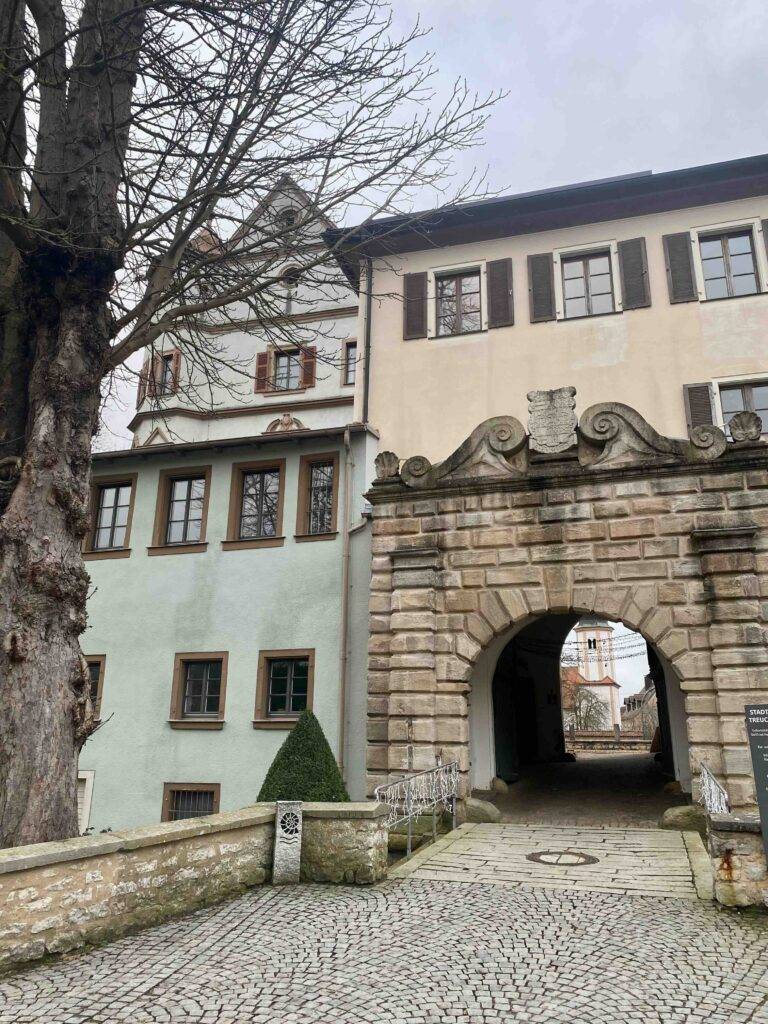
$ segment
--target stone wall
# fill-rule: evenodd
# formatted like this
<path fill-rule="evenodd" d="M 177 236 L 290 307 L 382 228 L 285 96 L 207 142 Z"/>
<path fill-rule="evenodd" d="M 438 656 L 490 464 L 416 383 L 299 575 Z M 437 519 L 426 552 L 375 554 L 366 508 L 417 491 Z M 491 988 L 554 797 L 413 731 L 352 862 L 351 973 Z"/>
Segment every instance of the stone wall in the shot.
<path fill-rule="evenodd" d="M 260 804 L 237 811 L 130 830 L 0 851 L 0 970 L 12 964 L 96 942 L 107 941 L 129 931 L 214 902 L 270 880 L 274 839 L 274 804 Z M 386 874 L 387 836 L 383 823 L 387 808 L 376 804 L 306 804 L 301 868 L 303 880 L 365 884 L 379 880 Z"/>
<path fill-rule="evenodd" d="M 726 784 L 733 808 L 753 808 L 755 795 L 744 725 L 744 703 L 768 699 L 768 447 L 758 443 L 726 446 L 721 434 L 717 453 L 708 461 L 690 453 L 685 443 L 661 438 L 646 424 L 633 429 L 658 447 L 639 456 L 623 452 L 596 462 L 583 450 L 589 430 L 580 428 L 579 447 L 550 460 L 537 460 L 524 449 L 524 430 L 510 418 L 499 417 L 479 427 L 461 448 L 437 467 L 414 457 L 401 466 L 392 452 L 379 456 L 379 478 L 369 494 L 374 514 L 369 659 L 368 783 L 371 788 L 406 770 L 411 735 L 415 770 L 433 767 L 437 755 L 459 761 L 464 794 L 469 788 L 470 751 L 468 702 L 474 666 L 492 641 L 545 613 L 590 613 L 621 621 L 650 641 L 669 666 L 683 697 L 691 768 L 695 776 L 702 761 Z"/>
<path fill-rule="evenodd" d="M 745 815 L 720 814 L 710 816 L 708 820 L 708 846 L 714 877 L 715 898 L 722 904 L 728 906 L 749 906 L 754 905 L 768 907 L 768 866 L 758 815 Z"/>
<path fill-rule="evenodd" d="M 388 832 L 386 825 L 387 807 L 383 804 L 340 804 L 304 803 L 303 808 L 303 828 L 301 858 L 301 881 L 312 882 L 370 884 L 381 880 L 386 876 L 387 866 Z"/>

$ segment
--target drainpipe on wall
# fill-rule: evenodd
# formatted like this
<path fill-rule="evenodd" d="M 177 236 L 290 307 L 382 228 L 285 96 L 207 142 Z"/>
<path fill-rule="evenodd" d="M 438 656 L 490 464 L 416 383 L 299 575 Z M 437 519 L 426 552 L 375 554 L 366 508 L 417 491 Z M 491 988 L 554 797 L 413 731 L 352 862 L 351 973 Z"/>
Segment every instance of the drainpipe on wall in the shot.
<path fill-rule="evenodd" d="M 365 316 L 364 349 L 364 370 L 363 391 L 362 422 L 367 425 L 369 417 L 369 395 L 371 339 L 372 295 L 372 277 L 373 273 L 371 257 L 366 257 L 366 293 Z"/>
<path fill-rule="evenodd" d="M 342 536 L 342 586 L 340 656 L 340 707 L 339 730 L 339 766 L 344 779 L 346 775 L 345 743 L 346 739 L 346 701 L 348 662 L 350 547 L 351 478 L 354 465 L 351 448 L 349 427 L 345 426 L 343 442 L 345 451 Z"/>

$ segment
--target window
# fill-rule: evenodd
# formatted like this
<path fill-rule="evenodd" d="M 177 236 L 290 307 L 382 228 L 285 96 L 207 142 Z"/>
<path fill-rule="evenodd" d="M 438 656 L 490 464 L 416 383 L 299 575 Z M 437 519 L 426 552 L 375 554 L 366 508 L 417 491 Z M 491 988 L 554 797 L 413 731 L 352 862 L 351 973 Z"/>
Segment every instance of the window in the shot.
<path fill-rule="evenodd" d="M 738 413 L 746 410 L 754 412 L 762 418 L 762 434 L 768 434 L 768 381 L 761 382 L 751 382 L 720 386 L 720 398 L 725 432 L 730 438 L 729 421 Z"/>
<path fill-rule="evenodd" d="M 167 354 L 163 354 L 158 357 L 155 372 L 155 391 L 158 396 L 166 395 L 171 393 L 175 390 L 176 384 L 176 361 L 174 352 Z"/>
<path fill-rule="evenodd" d="M 277 535 L 277 522 L 280 476 L 278 468 L 258 471 L 248 471 L 243 474 L 243 485 L 239 535 L 239 539 L 250 539 L 264 537 L 273 537 Z"/>
<path fill-rule="evenodd" d="M 165 783 L 163 795 L 162 821 L 168 822 L 208 815 L 218 813 L 220 801 L 220 784 L 180 783 Z"/>
<path fill-rule="evenodd" d="M 185 663 L 183 705 L 182 713 L 184 717 L 199 715 L 213 715 L 218 714 L 221 694 L 221 661 L 189 661 Z"/>
<path fill-rule="evenodd" d="M 592 638 L 588 638 L 587 642 L 587 646 L 588 650 L 597 650 L 597 643 L 596 639 Z"/>
<path fill-rule="evenodd" d="M 298 506 L 296 535 L 298 540 L 331 539 L 335 537 L 338 493 L 338 453 L 331 452 L 302 456 L 300 465 Z"/>
<path fill-rule="evenodd" d="M 308 658 L 294 658 L 292 659 L 270 659 L 268 663 L 268 687 L 267 716 L 278 716 L 297 715 L 307 707 L 308 677 Z"/>
<path fill-rule="evenodd" d="M 274 387 L 278 390 L 292 390 L 300 388 L 302 373 L 302 360 L 300 351 L 294 352 L 279 352 L 275 354 L 274 365 Z"/>
<path fill-rule="evenodd" d="M 436 335 L 441 336 L 460 334 L 480 331 L 482 327 L 481 306 L 480 271 L 476 269 L 457 273 L 437 275 L 435 279 L 436 293 Z"/>
<path fill-rule="evenodd" d="M 301 270 L 297 267 L 290 267 L 284 273 L 282 277 L 282 282 L 285 292 L 285 311 L 286 315 L 290 315 L 293 311 L 293 306 L 296 296 L 299 282 L 301 275 Z"/>
<path fill-rule="evenodd" d="M 227 652 L 194 652 L 175 655 L 169 724 L 172 728 L 189 729 L 199 728 L 208 729 L 222 729 L 224 722 L 224 714 L 228 657 Z"/>
<path fill-rule="evenodd" d="M 282 518 L 285 466 L 285 460 L 233 464 L 227 536 L 222 543 L 222 548 L 241 549 L 251 547 L 281 546 L 284 540 L 282 533 Z"/>
<path fill-rule="evenodd" d="M 92 527 L 84 545 L 84 556 L 91 559 L 98 558 L 127 557 L 130 553 L 129 544 L 134 493 L 137 474 L 120 477 L 97 477 L 92 481 L 91 494 L 91 517 Z"/>
<path fill-rule="evenodd" d="M 561 258 L 564 318 L 582 317 L 614 312 L 613 284 L 610 253 L 606 252 Z"/>
<path fill-rule="evenodd" d="M 137 403 L 139 407 L 146 398 L 154 398 L 166 396 L 175 393 L 178 387 L 181 357 L 180 349 L 174 349 L 168 352 L 156 352 L 144 365 L 140 373 Z"/>
<path fill-rule="evenodd" d="M 95 772 L 91 770 L 78 771 L 77 788 L 77 800 L 78 830 L 81 835 L 86 833 L 89 826 Z"/>
<path fill-rule="evenodd" d="M 160 473 L 153 544 L 148 550 L 148 554 L 184 553 L 204 550 L 208 500 L 210 489 L 211 466 L 190 468 L 185 473 L 174 470 L 165 470 Z"/>
<path fill-rule="evenodd" d="M 299 215 L 297 210 L 292 208 L 284 208 L 276 212 L 275 219 L 279 229 L 286 230 L 292 227 L 297 223 Z"/>
<path fill-rule="evenodd" d="M 199 542 L 202 530 L 203 508 L 206 486 L 205 477 L 192 477 L 172 480 L 170 486 L 170 495 L 165 542 L 169 544 Z"/>
<path fill-rule="evenodd" d="M 345 345 L 344 354 L 343 383 L 346 386 L 354 386 L 356 378 L 357 354 L 357 344 L 354 342 L 350 342 Z"/>
<path fill-rule="evenodd" d="M 706 299 L 714 299 L 756 294 L 759 290 L 757 266 L 755 256 L 752 231 L 748 229 L 734 231 L 716 235 L 699 235 L 700 258 Z"/>
<path fill-rule="evenodd" d="M 94 655 L 92 656 L 86 656 L 89 678 L 89 693 L 94 712 L 94 716 L 96 720 L 100 719 L 105 665 L 106 659 L 104 655 Z"/>
<path fill-rule="evenodd" d="M 314 649 L 261 651 L 259 657 L 256 704 L 254 728 L 277 728 L 290 724 L 304 709 L 312 707 L 314 672 Z"/>

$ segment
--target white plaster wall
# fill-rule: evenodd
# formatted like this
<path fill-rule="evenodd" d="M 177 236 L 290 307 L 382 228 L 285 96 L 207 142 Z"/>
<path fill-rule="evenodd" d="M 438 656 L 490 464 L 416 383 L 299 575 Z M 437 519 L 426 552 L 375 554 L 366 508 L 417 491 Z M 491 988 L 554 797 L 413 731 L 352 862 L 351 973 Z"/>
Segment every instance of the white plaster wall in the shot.
<path fill-rule="evenodd" d="M 718 302 L 669 303 L 661 236 L 721 222 L 743 221 L 768 217 L 768 198 L 759 198 L 428 250 L 377 261 L 374 276 L 370 411 L 384 446 L 405 457 L 420 453 L 434 461 L 446 458 L 479 423 L 491 416 L 510 414 L 527 423 L 527 391 L 570 385 L 577 387 L 577 410 L 581 412 L 594 402 L 619 401 L 636 408 L 660 432 L 677 437 L 687 434 L 682 385 L 724 377 L 768 373 L 768 293 Z M 646 237 L 652 307 L 602 317 L 530 324 L 526 256 L 559 248 L 640 237 Z M 507 257 L 513 259 L 514 326 L 451 338 L 402 341 L 402 274 Z"/>
<path fill-rule="evenodd" d="M 96 829 L 134 826 L 160 820 L 163 782 L 220 782 L 222 811 L 236 809 L 254 801 L 266 771 L 288 731 L 253 729 L 258 652 L 262 649 L 315 648 L 314 710 L 334 751 L 338 752 L 342 539 L 305 543 L 294 542 L 299 455 L 316 451 L 342 450 L 337 439 L 311 442 L 193 454 L 191 465 L 213 464 L 205 553 L 149 557 L 159 470 L 184 463 L 170 456 L 99 463 L 99 474 L 138 471 L 129 558 L 87 562 L 92 582 L 88 628 L 80 641 L 85 654 L 106 654 L 101 727 L 87 742 L 81 754 L 79 769 L 95 771 L 90 823 Z M 220 542 L 225 537 L 232 461 L 276 457 L 287 458 L 283 522 L 286 539 L 284 547 L 224 551 Z M 175 652 L 229 651 L 229 661 L 224 728 L 220 731 L 172 730 L 168 723 Z M 352 548 L 356 609 L 370 565 L 369 545 L 358 542 Z M 367 458 L 361 438 L 353 437 L 359 471 L 353 486 L 352 518 L 357 520 Z M 367 633 L 365 616 L 354 614 L 350 649 L 365 650 Z M 359 791 L 357 781 L 350 779 L 352 790 Z M 355 681 L 361 670 L 355 663 Z"/>

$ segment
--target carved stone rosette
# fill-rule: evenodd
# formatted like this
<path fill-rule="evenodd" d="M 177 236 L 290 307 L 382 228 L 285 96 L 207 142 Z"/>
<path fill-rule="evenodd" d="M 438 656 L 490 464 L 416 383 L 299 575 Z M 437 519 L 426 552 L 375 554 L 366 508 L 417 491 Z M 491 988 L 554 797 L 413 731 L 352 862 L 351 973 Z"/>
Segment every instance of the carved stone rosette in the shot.
<path fill-rule="evenodd" d="M 492 417 L 479 425 L 451 456 L 434 466 L 424 456 L 414 456 L 404 462 L 399 474 L 407 486 L 419 489 L 427 489 L 458 480 L 522 476 L 527 466 L 527 437 L 524 427 L 517 419 L 508 416 Z"/>

